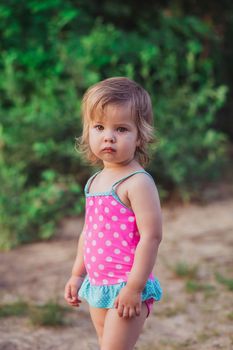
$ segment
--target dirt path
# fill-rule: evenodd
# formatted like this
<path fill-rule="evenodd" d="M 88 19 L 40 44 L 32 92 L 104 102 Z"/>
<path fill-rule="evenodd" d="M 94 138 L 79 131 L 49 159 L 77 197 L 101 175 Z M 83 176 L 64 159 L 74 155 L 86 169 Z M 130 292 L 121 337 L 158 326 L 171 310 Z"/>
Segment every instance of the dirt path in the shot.
<path fill-rule="evenodd" d="M 138 350 L 211 350 L 220 349 L 229 350 L 233 349 L 233 305 L 232 292 L 223 284 L 216 279 L 216 272 L 227 278 L 232 278 L 233 264 L 232 254 L 233 238 L 233 199 L 225 199 L 202 206 L 193 204 L 174 208 L 169 207 L 163 208 L 164 228 L 164 237 L 161 246 L 155 271 L 163 286 L 164 292 L 163 300 L 155 306 L 151 316 L 148 320 L 136 348 Z M 0 253 L 0 293 L 1 303 L 9 303 L 22 299 L 31 303 L 45 303 L 50 299 L 55 300 L 64 305 L 63 296 L 63 289 L 71 269 L 76 250 L 77 233 L 82 225 L 81 220 L 74 219 L 64 222 L 61 232 L 53 241 L 45 243 L 37 243 L 21 247 L 7 253 Z M 31 325 L 26 317 L 12 317 L 0 319 L 0 350 L 53 350 L 93 350 L 98 348 L 94 331 L 89 318 L 87 305 L 83 302 L 80 310 L 74 309 L 67 315 L 69 324 L 63 327 L 57 328 L 36 327 Z M 195 272 L 190 272 L 191 276 L 181 277 L 176 273 L 179 261 L 189 267 L 195 266 Z M 191 278 L 193 282 L 187 282 Z"/>

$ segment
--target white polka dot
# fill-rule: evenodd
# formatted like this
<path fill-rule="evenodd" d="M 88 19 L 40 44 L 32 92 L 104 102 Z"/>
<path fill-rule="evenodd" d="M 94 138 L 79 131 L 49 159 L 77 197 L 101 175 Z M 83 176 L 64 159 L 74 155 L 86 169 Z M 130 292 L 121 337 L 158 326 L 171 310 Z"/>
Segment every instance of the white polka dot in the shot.
<path fill-rule="evenodd" d="M 107 279 L 103 279 L 103 284 L 106 285 L 108 284 L 108 280 Z"/>
<path fill-rule="evenodd" d="M 104 208 L 105 213 L 109 213 L 109 208 L 107 207 Z"/>
<path fill-rule="evenodd" d="M 108 262 L 111 262 L 113 260 L 112 257 L 108 256 L 108 258 L 107 256 L 105 260 Z"/>
<path fill-rule="evenodd" d="M 112 229 L 111 228 L 111 226 L 108 222 L 106 225 L 105 223 L 105 228 L 108 230 Z"/>
<path fill-rule="evenodd" d="M 108 275 L 109 277 L 113 277 L 114 275 L 114 273 L 113 272 L 109 272 Z"/>
<path fill-rule="evenodd" d="M 125 208 L 121 208 L 120 211 L 122 214 L 126 213 L 126 209 Z"/>
<path fill-rule="evenodd" d="M 111 246 L 112 244 L 113 243 L 109 240 L 108 239 L 105 243 L 106 246 Z"/>
<path fill-rule="evenodd" d="M 125 262 L 129 262 L 131 260 L 129 256 L 125 256 L 124 259 Z"/>
<path fill-rule="evenodd" d="M 93 246 L 96 246 L 96 240 L 93 240 L 92 243 Z"/>
<path fill-rule="evenodd" d="M 112 221 L 118 221 L 118 217 L 116 216 L 112 216 Z"/>
<path fill-rule="evenodd" d="M 98 208 L 95 208 L 95 214 L 99 213 L 98 212 Z"/>
<path fill-rule="evenodd" d="M 97 229 L 98 225 L 96 224 L 94 224 L 93 227 L 95 230 Z"/>
<path fill-rule="evenodd" d="M 96 257 L 94 256 L 92 256 L 91 259 L 92 262 L 95 262 L 96 261 Z"/>
<path fill-rule="evenodd" d="M 101 200 L 103 199 L 99 199 L 98 204 L 101 205 L 103 201 Z"/>
<path fill-rule="evenodd" d="M 129 236 L 132 240 L 133 236 L 133 233 L 131 233 L 133 232 L 129 233 Z"/>
<path fill-rule="evenodd" d="M 103 238 L 104 237 L 104 233 L 103 232 L 99 232 L 98 235 L 99 238 Z"/>
<path fill-rule="evenodd" d="M 126 230 L 126 228 L 127 228 L 125 224 L 121 224 L 120 227 L 122 230 Z"/>
<path fill-rule="evenodd" d="M 99 221 L 103 221 L 103 216 L 101 214 L 99 217 Z"/>
<path fill-rule="evenodd" d="M 94 272 L 94 276 L 97 277 L 99 276 L 99 273 L 98 272 Z"/>
<path fill-rule="evenodd" d="M 116 264 L 116 269 L 122 269 L 122 265 L 120 264 Z"/>
<path fill-rule="evenodd" d="M 135 248 L 132 248 L 131 251 L 132 254 L 136 253 L 135 252 Z"/>
<path fill-rule="evenodd" d="M 111 203 L 114 207 L 115 206 L 117 205 L 117 202 L 114 200 L 112 200 Z"/>
<path fill-rule="evenodd" d="M 98 267 L 100 270 L 104 270 L 104 265 L 103 264 L 99 264 Z"/>
<path fill-rule="evenodd" d="M 131 215 L 128 219 L 129 222 L 134 222 L 135 220 L 136 219 L 132 216 Z"/>
<path fill-rule="evenodd" d="M 90 206 L 93 206 L 94 203 L 93 200 L 90 200 L 89 203 Z"/>
<path fill-rule="evenodd" d="M 92 234 L 92 232 L 88 232 L 88 237 L 91 238 Z"/>
<path fill-rule="evenodd" d="M 101 248 L 99 248 L 98 251 L 99 254 L 103 254 L 104 250 Z"/>
<path fill-rule="evenodd" d="M 119 233 L 118 232 L 114 232 L 113 236 L 116 238 L 120 237 L 119 236 Z"/>
<path fill-rule="evenodd" d="M 118 281 L 118 283 L 121 283 L 125 281 L 121 278 L 119 278 Z"/>
<path fill-rule="evenodd" d="M 93 220 L 92 216 L 90 216 L 89 219 L 90 222 L 94 221 Z"/>
<path fill-rule="evenodd" d="M 89 255 L 90 252 L 90 250 L 89 246 L 86 250 L 86 251 Z"/>
<path fill-rule="evenodd" d="M 94 278 L 92 278 L 92 284 L 96 284 L 94 283 L 96 282 Z"/>
<path fill-rule="evenodd" d="M 127 241 L 123 240 L 121 243 L 122 245 L 126 247 L 127 245 L 128 247 L 128 245 Z"/>
<path fill-rule="evenodd" d="M 87 268 L 90 269 L 91 267 L 91 265 L 89 264 L 87 264 Z"/>
<path fill-rule="evenodd" d="M 120 254 L 121 253 L 120 249 L 115 249 L 114 252 L 116 254 Z"/>

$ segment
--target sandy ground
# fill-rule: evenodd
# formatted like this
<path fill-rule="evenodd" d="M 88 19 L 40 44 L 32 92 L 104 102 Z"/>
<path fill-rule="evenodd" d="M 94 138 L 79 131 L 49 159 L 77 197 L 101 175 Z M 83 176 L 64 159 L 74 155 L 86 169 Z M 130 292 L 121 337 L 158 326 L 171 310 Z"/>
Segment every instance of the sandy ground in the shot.
<path fill-rule="evenodd" d="M 167 206 L 163 208 L 164 234 L 154 272 L 160 280 L 164 290 L 164 296 L 161 302 L 156 304 L 150 317 L 146 322 L 144 329 L 135 349 L 140 350 L 211 350 L 220 349 L 229 350 L 233 349 L 233 304 L 232 291 L 218 281 L 215 276 L 217 272 L 228 278 L 232 278 L 233 256 L 233 198 L 228 197 L 202 205 L 191 204 Z M 77 219 L 64 220 L 58 235 L 52 241 L 27 245 L 6 253 L 0 253 L 0 293 L 1 303 L 9 303 L 22 299 L 31 303 L 43 304 L 52 299 L 66 306 L 63 296 L 64 286 L 69 275 L 75 255 L 78 235 L 83 220 Z M 32 326 L 27 317 L 12 317 L 0 319 L 0 350 L 53 350 L 91 350 L 98 349 L 95 333 L 89 317 L 87 305 L 83 302 L 80 309 L 71 308 L 71 312 L 67 314 L 67 325 L 57 328 Z M 190 266 L 196 266 L 195 281 L 202 286 L 197 291 L 189 292 L 186 287 L 188 277 L 179 277 L 175 272 L 178 262 L 182 262 Z"/>

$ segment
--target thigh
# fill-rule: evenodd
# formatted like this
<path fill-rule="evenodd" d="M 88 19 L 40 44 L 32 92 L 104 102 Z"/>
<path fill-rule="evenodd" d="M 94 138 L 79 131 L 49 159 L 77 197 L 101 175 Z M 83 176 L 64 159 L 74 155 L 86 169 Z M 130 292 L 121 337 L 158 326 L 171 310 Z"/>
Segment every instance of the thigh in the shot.
<path fill-rule="evenodd" d="M 145 303 L 142 303 L 142 307 L 141 311 L 140 316 L 136 316 L 132 318 L 126 319 L 119 317 L 117 309 L 108 309 L 105 319 L 104 330 L 102 337 L 102 345 L 101 350 L 132 350 L 140 334 L 148 314 L 148 309 Z"/>
<path fill-rule="evenodd" d="M 103 333 L 104 326 L 106 313 L 107 313 L 108 309 L 98 308 L 96 308 L 89 306 L 90 313 L 92 321 L 96 331 L 99 341 L 100 345 L 101 343 L 101 341 Z"/>

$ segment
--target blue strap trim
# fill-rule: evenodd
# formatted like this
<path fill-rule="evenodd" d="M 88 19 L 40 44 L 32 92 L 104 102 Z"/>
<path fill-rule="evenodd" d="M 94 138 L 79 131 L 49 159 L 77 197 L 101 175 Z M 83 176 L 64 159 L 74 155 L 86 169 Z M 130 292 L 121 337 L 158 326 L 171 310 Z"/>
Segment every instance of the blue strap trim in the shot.
<path fill-rule="evenodd" d="M 88 180 L 84 188 L 84 192 L 86 196 L 87 195 L 89 190 L 89 188 L 92 182 L 97 175 L 98 174 L 102 171 L 101 170 L 97 172 L 92 175 Z"/>
<path fill-rule="evenodd" d="M 144 170 L 139 170 L 127 175 L 114 183 L 111 188 L 111 191 L 103 192 L 92 193 L 91 195 L 108 195 L 112 194 L 120 203 L 124 205 L 121 201 L 116 192 L 116 187 L 122 183 L 124 181 L 132 176 L 136 174 L 141 173 L 145 174 L 151 177 L 153 181 L 154 181 L 153 177 L 147 172 Z M 89 196 L 89 189 L 91 184 L 94 179 L 102 170 L 101 170 L 97 172 L 90 177 L 87 182 L 84 189 L 84 192 L 86 196 Z"/>
<path fill-rule="evenodd" d="M 149 176 L 153 179 L 153 178 L 149 173 L 144 170 L 139 170 L 137 171 L 136 171 L 122 178 L 116 182 L 112 185 L 112 189 L 115 193 L 115 188 L 121 183 L 132 176 L 139 173 L 143 173 Z"/>

